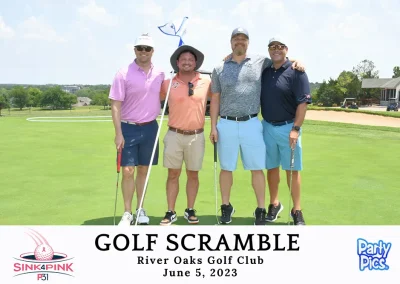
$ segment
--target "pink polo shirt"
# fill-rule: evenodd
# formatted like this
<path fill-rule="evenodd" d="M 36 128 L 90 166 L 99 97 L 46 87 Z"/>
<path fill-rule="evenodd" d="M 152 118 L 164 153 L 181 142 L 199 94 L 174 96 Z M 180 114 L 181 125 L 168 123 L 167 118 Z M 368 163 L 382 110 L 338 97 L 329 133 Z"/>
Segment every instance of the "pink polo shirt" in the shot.
<path fill-rule="evenodd" d="M 164 79 L 165 75 L 162 71 L 158 70 L 152 65 L 147 75 L 134 61 L 128 66 L 128 67 L 120 70 L 115 76 L 109 95 L 109 99 L 121 101 L 121 120 L 125 120 L 138 123 L 148 122 L 156 119 L 159 114 L 161 109 L 160 98 L 160 89 Z"/>

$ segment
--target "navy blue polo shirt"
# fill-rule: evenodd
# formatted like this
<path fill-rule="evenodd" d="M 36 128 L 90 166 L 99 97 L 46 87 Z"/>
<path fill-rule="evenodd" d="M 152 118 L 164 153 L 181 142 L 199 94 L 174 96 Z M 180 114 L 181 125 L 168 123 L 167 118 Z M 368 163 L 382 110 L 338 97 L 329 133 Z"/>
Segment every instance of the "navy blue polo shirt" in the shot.
<path fill-rule="evenodd" d="M 278 69 L 275 69 L 273 65 L 269 68 L 265 69 L 262 74 L 261 87 L 261 109 L 262 117 L 267 121 L 282 121 L 293 120 L 296 114 L 297 106 L 302 103 L 310 104 L 311 100 L 310 87 L 308 77 L 306 73 L 291 68 L 292 63 L 288 60 Z"/>

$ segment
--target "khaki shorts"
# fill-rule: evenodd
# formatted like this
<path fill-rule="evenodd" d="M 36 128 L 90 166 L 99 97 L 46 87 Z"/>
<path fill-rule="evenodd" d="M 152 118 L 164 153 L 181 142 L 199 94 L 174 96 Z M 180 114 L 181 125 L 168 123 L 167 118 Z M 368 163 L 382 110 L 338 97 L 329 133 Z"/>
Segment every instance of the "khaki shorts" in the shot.
<path fill-rule="evenodd" d="M 193 171 L 200 171 L 202 167 L 205 150 L 205 141 L 204 132 L 199 134 L 189 135 L 185 135 L 181 134 L 168 130 L 163 140 L 164 144 L 163 163 L 164 167 L 174 169 L 181 169 L 183 161 L 185 161 L 186 169 Z"/>

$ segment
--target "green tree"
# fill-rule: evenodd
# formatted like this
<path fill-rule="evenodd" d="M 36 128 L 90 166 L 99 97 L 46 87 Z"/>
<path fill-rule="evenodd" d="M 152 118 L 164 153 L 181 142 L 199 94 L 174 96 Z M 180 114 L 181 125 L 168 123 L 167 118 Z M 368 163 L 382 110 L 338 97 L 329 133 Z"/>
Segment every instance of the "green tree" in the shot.
<path fill-rule="evenodd" d="M 353 67 L 353 73 L 361 80 L 365 78 L 379 78 L 379 71 L 374 69 L 376 68 L 374 63 L 371 61 L 366 59 L 362 61 L 355 67 Z"/>
<path fill-rule="evenodd" d="M 8 98 L 5 92 L 3 95 L 0 90 L 0 117 L 1 115 L 1 110 L 4 109 L 8 108 L 10 107 Z"/>
<path fill-rule="evenodd" d="M 395 78 L 400 77 L 400 68 L 399 66 L 395 66 L 393 69 L 393 74 L 392 78 Z"/>
<path fill-rule="evenodd" d="M 43 93 L 40 89 L 31 87 L 28 89 L 29 99 L 29 105 L 33 107 L 37 107 L 41 106 L 41 102 L 43 98 Z"/>
<path fill-rule="evenodd" d="M 21 110 L 28 104 L 29 100 L 29 95 L 27 91 L 24 87 L 20 86 L 14 86 L 16 87 L 12 88 L 9 94 L 10 98 L 12 99 L 12 103 Z"/>
<path fill-rule="evenodd" d="M 91 104 L 96 105 L 100 105 L 104 107 L 105 110 L 108 105 L 109 107 L 110 102 L 107 93 L 98 93 L 95 95 L 94 96 L 92 101 Z"/>
<path fill-rule="evenodd" d="M 344 97 L 358 97 L 358 96 L 361 92 L 361 82 L 358 78 L 353 72 L 349 71 L 342 71 L 338 77 L 337 82 L 337 84 L 339 88 L 343 94 Z"/>
<path fill-rule="evenodd" d="M 64 107 L 65 100 L 61 97 L 66 94 L 61 88 L 60 86 L 56 86 L 54 87 L 48 88 L 45 92 L 44 90 L 43 97 L 41 103 L 42 106 L 51 106 L 53 110 Z"/>
<path fill-rule="evenodd" d="M 365 59 L 366 60 L 361 61 L 357 66 L 353 68 L 353 73 L 357 76 L 360 81 L 362 81 L 362 79 L 371 78 L 379 78 L 379 71 L 375 70 L 375 66 L 373 62 L 369 60 Z M 372 98 L 379 99 L 380 97 L 380 89 L 365 89 L 362 95 L 360 95 L 364 98 L 368 98 L 368 99 Z"/>

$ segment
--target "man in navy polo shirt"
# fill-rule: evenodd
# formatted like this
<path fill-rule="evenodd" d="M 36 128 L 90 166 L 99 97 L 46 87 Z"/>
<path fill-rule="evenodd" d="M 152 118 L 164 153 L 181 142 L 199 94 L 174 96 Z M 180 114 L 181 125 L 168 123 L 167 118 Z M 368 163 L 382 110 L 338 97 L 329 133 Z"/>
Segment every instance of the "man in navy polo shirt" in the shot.
<path fill-rule="evenodd" d="M 288 48 L 284 41 L 278 38 L 272 38 L 269 42 L 268 48 L 273 65 L 264 70 L 262 76 L 261 99 L 261 110 L 263 118 L 262 122 L 263 126 L 264 140 L 266 145 L 266 159 L 267 177 L 270 194 L 270 203 L 267 214 L 266 221 L 273 222 L 277 219 L 278 215 L 283 209 L 283 205 L 279 202 L 278 195 L 278 187 L 280 179 L 280 166 L 286 171 L 288 187 L 290 183 L 290 170 L 291 150 L 294 149 L 294 165 L 292 175 L 292 197 L 294 205 L 291 209 L 291 214 L 295 225 L 305 225 L 300 203 L 300 191 L 302 163 L 301 127 L 305 118 L 307 108 L 307 104 L 311 103 L 311 99 L 309 81 L 306 73 L 295 70 L 291 68 L 292 63 L 286 57 Z"/>

